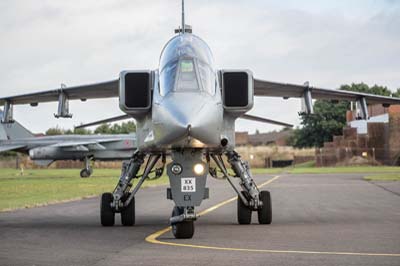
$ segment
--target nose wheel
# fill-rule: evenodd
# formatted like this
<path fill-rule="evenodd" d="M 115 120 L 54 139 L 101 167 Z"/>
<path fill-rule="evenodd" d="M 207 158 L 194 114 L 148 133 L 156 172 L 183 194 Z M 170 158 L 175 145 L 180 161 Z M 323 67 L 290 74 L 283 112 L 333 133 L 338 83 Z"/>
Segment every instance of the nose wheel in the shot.
<path fill-rule="evenodd" d="M 183 222 L 179 222 L 172 224 L 172 232 L 176 239 L 188 239 L 193 237 L 194 233 L 194 222 L 192 221 L 181 221 Z M 180 207 L 175 206 L 173 209 L 172 213 L 172 217 L 180 216 L 184 213 L 184 209 Z"/>

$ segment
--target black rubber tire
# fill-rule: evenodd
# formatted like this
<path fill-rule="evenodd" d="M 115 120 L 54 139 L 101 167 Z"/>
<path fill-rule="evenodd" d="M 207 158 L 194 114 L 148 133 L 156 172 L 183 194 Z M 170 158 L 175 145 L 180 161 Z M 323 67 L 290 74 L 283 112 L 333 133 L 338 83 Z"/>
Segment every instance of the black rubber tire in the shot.
<path fill-rule="evenodd" d="M 123 226 L 133 226 L 135 223 L 135 200 L 134 196 L 132 200 L 130 203 L 126 208 L 121 211 L 121 222 Z"/>
<path fill-rule="evenodd" d="M 111 204 L 113 200 L 113 196 L 112 193 L 103 193 L 101 199 L 100 210 L 101 222 L 102 226 L 113 226 L 115 223 L 115 214 L 110 204 Z"/>
<path fill-rule="evenodd" d="M 192 221 L 185 221 L 183 222 L 177 223 L 173 225 L 172 226 L 172 232 L 176 239 L 189 239 L 193 237 L 194 233 L 194 222 Z M 175 206 L 172 212 L 172 216 L 177 216 L 182 214 L 183 212 L 183 208 L 180 208 Z"/>
<path fill-rule="evenodd" d="M 272 220 L 272 208 L 270 192 L 268 191 L 261 191 L 259 195 L 259 198 L 260 200 L 263 204 L 262 208 L 258 209 L 258 220 L 260 224 L 271 224 Z"/>
<path fill-rule="evenodd" d="M 237 204 L 237 215 L 238 223 L 241 224 L 250 224 L 251 222 L 252 214 L 252 210 L 242 202 L 241 198 L 238 195 Z"/>
<path fill-rule="evenodd" d="M 90 176 L 90 174 L 86 169 L 82 169 L 80 172 L 80 177 L 82 178 L 86 178 Z"/>

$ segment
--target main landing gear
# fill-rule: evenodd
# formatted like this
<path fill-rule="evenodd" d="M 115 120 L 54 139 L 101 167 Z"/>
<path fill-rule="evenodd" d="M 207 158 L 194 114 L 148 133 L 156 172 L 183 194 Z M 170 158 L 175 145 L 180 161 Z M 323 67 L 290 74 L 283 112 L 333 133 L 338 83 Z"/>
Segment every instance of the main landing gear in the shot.
<path fill-rule="evenodd" d="M 260 191 L 256 185 L 251 175 L 250 169 L 247 163 L 241 160 L 240 156 L 234 151 L 230 151 L 226 153 L 228 161 L 231 166 L 236 178 L 240 178 L 240 185 L 242 189 L 241 191 L 237 189 L 228 173 L 221 156 L 211 155 L 220 170 L 223 174 L 223 178 L 226 178 L 238 195 L 237 204 L 237 219 L 239 224 L 251 224 L 252 211 L 257 211 L 258 217 L 258 222 L 261 224 L 271 224 L 272 220 L 272 211 L 271 196 L 269 191 Z M 210 172 L 211 176 L 218 178 L 215 170 Z"/>
<path fill-rule="evenodd" d="M 149 175 L 159 159 L 160 159 L 161 155 L 150 155 L 147 161 L 143 174 L 138 176 L 139 169 L 144 162 L 145 154 L 138 152 L 137 151 L 129 162 L 124 162 L 123 165 L 120 178 L 117 185 L 112 193 L 104 193 L 101 198 L 100 211 L 100 218 L 102 226 L 113 226 L 115 223 L 115 213 L 121 213 L 121 222 L 123 226 L 133 226 L 135 223 L 135 195 L 145 180 Z M 159 178 L 163 174 L 164 164 L 163 167 L 155 170 L 156 174 L 155 178 Z M 133 178 L 140 178 L 135 187 L 131 190 Z M 165 159 L 163 156 L 163 163 L 165 163 Z"/>

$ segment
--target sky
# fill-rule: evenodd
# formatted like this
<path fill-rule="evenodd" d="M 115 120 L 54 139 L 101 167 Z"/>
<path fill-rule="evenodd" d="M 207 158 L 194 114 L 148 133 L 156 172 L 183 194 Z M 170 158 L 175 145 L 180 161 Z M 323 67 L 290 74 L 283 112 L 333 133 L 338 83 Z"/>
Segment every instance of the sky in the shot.
<path fill-rule="evenodd" d="M 193 33 L 204 39 L 210 45 L 218 69 L 250 69 L 256 78 L 274 81 L 299 84 L 309 81 L 311 86 L 335 89 L 344 84 L 364 82 L 370 85 L 376 84 L 386 86 L 393 91 L 400 87 L 400 0 L 355 0 L 341 1 L 309 0 L 297 1 L 293 0 L 279 1 L 257 0 L 186 0 L 186 23 L 193 26 Z M 117 78 L 121 70 L 157 69 L 159 56 L 164 45 L 174 34 L 174 30 L 180 23 L 180 0 L 87 0 L 83 1 L 35 0 L 1 0 L 0 5 L 0 97 L 57 88 L 63 83 L 70 86 L 100 82 Z M 70 111 L 73 115 L 73 119 L 56 119 L 53 115 L 58 107 L 56 103 L 41 104 L 37 107 L 23 106 L 14 107 L 14 118 L 35 133 L 43 132 L 50 127 L 71 128 L 76 125 L 121 114 L 117 99 L 106 100 L 70 101 Z M 254 108 L 248 113 L 299 125 L 298 113 L 301 107 L 300 99 L 288 99 L 256 98 Z M 253 132 L 257 129 L 262 132 L 280 129 L 280 127 L 250 121 L 238 120 L 236 130 Z"/>

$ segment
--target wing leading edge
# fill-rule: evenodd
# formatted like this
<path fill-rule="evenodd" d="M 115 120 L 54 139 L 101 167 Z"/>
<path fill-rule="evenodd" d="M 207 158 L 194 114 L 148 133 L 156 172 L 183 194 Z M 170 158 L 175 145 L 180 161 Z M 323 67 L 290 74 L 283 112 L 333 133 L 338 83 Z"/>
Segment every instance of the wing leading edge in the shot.
<path fill-rule="evenodd" d="M 58 101 L 58 110 L 55 116 L 57 118 L 62 117 L 67 118 L 73 116 L 69 112 L 69 100 L 75 100 L 79 99 L 85 101 L 88 99 L 96 99 L 103 98 L 118 97 L 119 93 L 119 79 L 93 84 L 76 86 L 67 88 L 62 83 L 61 88 L 40 92 L 0 98 L 0 105 L 4 105 L 4 110 L 1 121 L 3 123 L 13 123 L 13 105 L 25 104 L 29 104 L 32 106 L 36 106 L 40 103 L 47 102 L 54 102 Z"/>
<path fill-rule="evenodd" d="M 118 97 L 118 79 L 114 80 L 92 84 L 87 85 L 83 85 L 66 88 L 61 88 L 40 92 L 0 98 L 0 105 L 5 105 L 7 102 L 12 105 L 27 104 L 35 105 L 39 103 L 46 102 L 52 102 L 59 101 L 60 94 L 64 94 L 68 100 L 77 100 L 96 99 L 103 98 Z"/>
<path fill-rule="evenodd" d="M 297 98 L 302 98 L 304 111 L 308 113 L 313 113 L 313 106 L 312 99 L 333 100 L 345 100 L 357 102 L 360 110 L 360 114 L 363 119 L 368 119 L 369 117 L 367 104 L 381 104 L 386 107 L 393 105 L 400 104 L 400 98 L 389 97 L 363 93 L 340 90 L 335 90 L 311 87 L 308 84 L 300 85 L 281 83 L 254 79 L 254 95 L 259 96 L 282 97 L 286 99 L 294 97 Z"/>
<path fill-rule="evenodd" d="M 303 98 L 306 91 L 310 91 L 313 98 L 317 99 L 336 100 L 342 100 L 357 101 L 364 97 L 366 101 L 371 104 L 383 104 L 387 105 L 396 104 L 400 104 L 400 98 L 389 97 L 363 93 L 348 91 L 327 89 L 312 87 L 305 85 L 301 85 L 282 83 L 261 80 L 259 79 L 254 79 L 254 95 L 257 96 L 282 97 L 285 98 Z"/>

